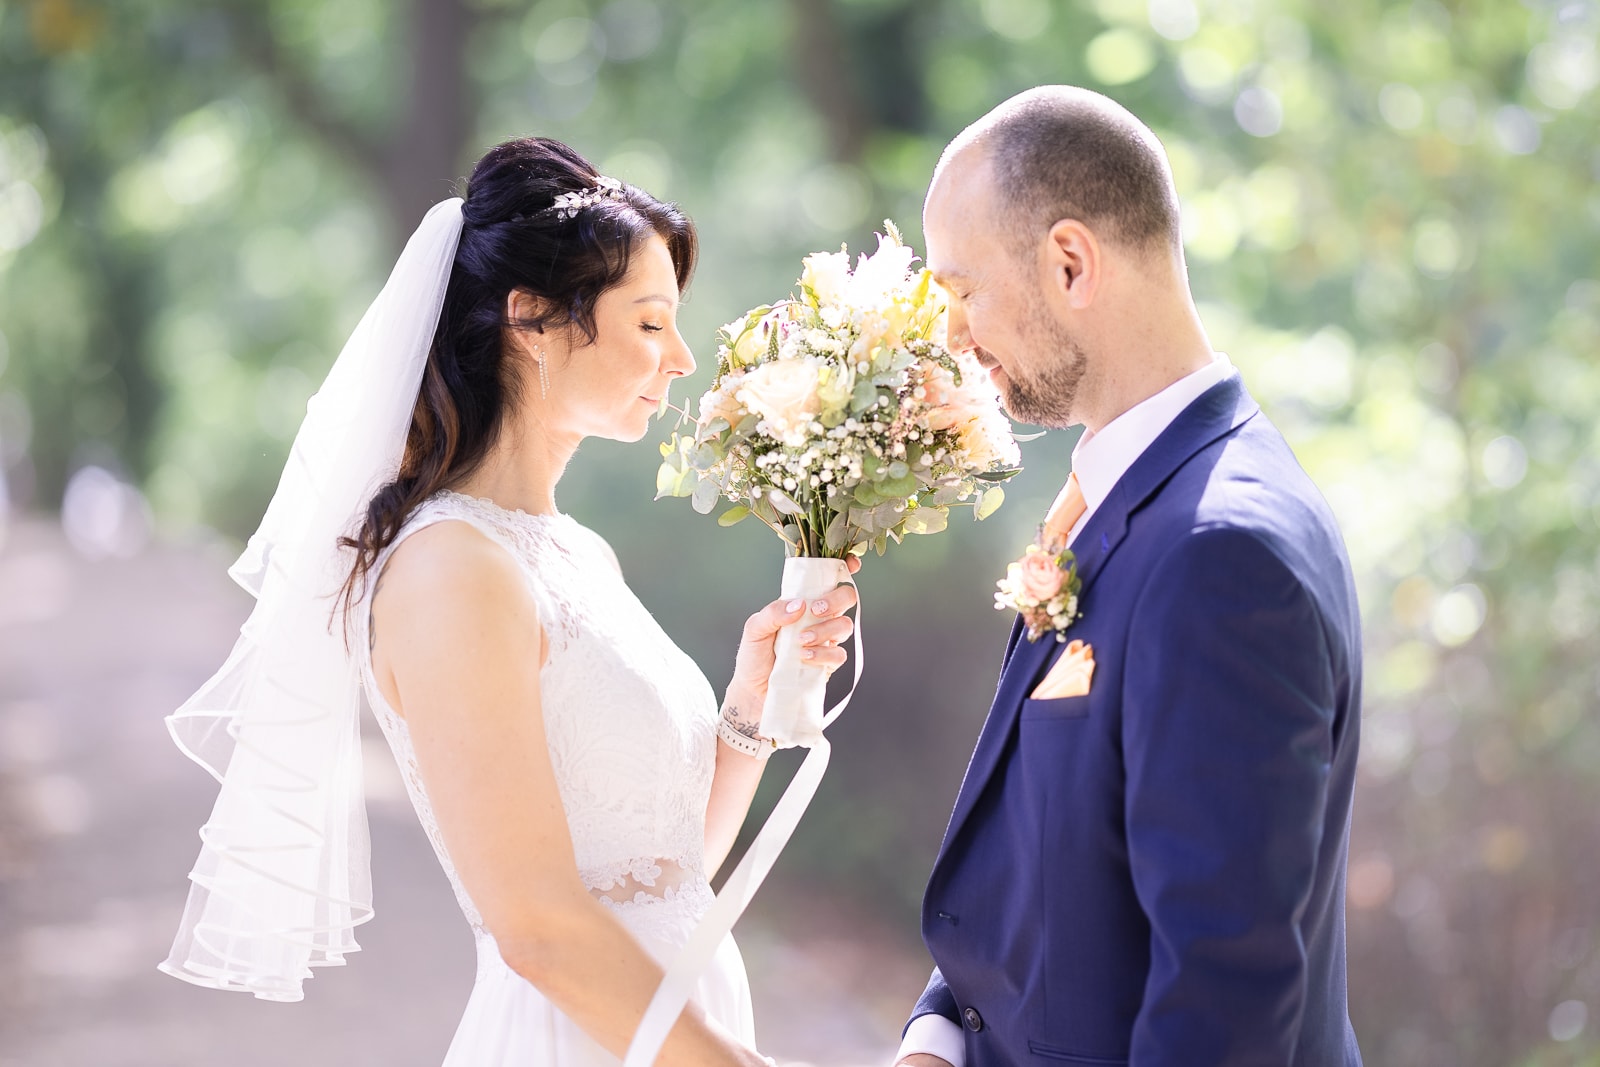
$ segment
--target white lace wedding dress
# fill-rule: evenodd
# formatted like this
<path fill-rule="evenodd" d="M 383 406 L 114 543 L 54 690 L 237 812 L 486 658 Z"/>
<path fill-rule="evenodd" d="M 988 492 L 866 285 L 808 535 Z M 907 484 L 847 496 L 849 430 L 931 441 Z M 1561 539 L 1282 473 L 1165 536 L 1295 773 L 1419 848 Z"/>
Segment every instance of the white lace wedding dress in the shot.
<path fill-rule="evenodd" d="M 583 882 L 665 968 L 714 898 L 703 868 L 705 815 L 716 759 L 717 704 L 710 685 L 694 663 L 676 647 L 626 585 L 606 541 L 566 515 L 535 515 L 503 509 L 489 501 L 444 491 L 421 505 L 371 570 L 374 579 L 395 547 L 418 529 L 443 521 L 465 521 L 505 548 L 520 563 L 551 647 L 540 676 L 542 709 L 548 745 Z M 421 779 L 405 721 L 385 702 L 365 654 L 361 657 L 365 692 L 403 773 L 407 790 L 476 939 L 478 962 L 476 981 L 444 1067 L 596 1067 L 620 1063 L 507 966 L 456 874 Z M 754 1046 L 749 990 L 742 960 L 730 936 L 699 983 L 696 1001 L 729 1031 Z M 365 601 L 354 614 L 360 629 L 368 623 Z M 356 648 L 369 647 L 363 632 Z"/>

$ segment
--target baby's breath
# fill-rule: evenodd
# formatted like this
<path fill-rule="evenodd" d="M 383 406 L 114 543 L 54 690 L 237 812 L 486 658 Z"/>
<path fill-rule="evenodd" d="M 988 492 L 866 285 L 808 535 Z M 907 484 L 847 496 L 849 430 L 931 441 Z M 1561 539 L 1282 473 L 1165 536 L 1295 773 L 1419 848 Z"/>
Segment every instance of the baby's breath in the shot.
<path fill-rule="evenodd" d="M 692 433 L 679 432 L 664 446 L 657 495 L 688 496 L 701 513 L 729 504 L 718 520 L 728 526 L 753 515 L 779 533 L 795 555 L 842 557 L 884 547 L 908 534 L 943 531 L 952 507 L 969 506 L 981 520 L 1004 500 L 1000 483 L 1019 471 L 1020 454 L 991 382 L 974 357 L 945 348 L 946 306 L 926 271 L 913 269 L 914 256 L 890 223 L 874 254 L 861 256 L 852 270 L 846 251 L 807 256 L 797 298 L 750 310 L 720 332 L 716 378 L 699 403 Z"/>

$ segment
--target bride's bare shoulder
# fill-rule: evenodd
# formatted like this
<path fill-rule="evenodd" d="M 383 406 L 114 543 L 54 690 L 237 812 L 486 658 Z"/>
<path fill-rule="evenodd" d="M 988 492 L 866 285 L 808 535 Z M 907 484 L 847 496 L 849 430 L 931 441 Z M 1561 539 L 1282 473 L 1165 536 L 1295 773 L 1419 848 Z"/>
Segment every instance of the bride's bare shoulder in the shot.
<path fill-rule="evenodd" d="M 394 635 L 400 648 L 390 647 L 390 655 L 404 654 L 404 647 L 423 642 L 433 644 L 471 642 L 487 628 L 520 630 L 530 633 L 538 629 L 538 610 L 516 559 L 503 546 L 468 522 L 444 519 L 410 534 L 394 549 L 374 583 L 371 604 L 374 645 L 382 642 L 383 635 Z"/>

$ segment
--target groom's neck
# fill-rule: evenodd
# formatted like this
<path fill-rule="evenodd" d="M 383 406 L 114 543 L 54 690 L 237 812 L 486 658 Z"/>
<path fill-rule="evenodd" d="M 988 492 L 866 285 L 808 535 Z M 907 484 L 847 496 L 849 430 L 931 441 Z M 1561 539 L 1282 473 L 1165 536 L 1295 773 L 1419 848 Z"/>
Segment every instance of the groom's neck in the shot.
<path fill-rule="evenodd" d="M 1083 395 L 1082 413 L 1084 426 L 1096 432 L 1127 411 L 1212 362 L 1215 353 L 1184 281 L 1160 279 L 1142 289 L 1130 285 L 1125 292 L 1110 294 L 1099 335 L 1093 346 L 1095 386 Z"/>

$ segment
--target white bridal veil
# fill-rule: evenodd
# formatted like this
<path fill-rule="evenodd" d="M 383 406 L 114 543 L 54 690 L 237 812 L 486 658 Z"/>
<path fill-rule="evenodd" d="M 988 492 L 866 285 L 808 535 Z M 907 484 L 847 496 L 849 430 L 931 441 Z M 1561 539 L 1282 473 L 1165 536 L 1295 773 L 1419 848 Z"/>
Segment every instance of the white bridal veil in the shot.
<path fill-rule="evenodd" d="M 180 928 L 162 971 L 195 984 L 252 993 L 263 1000 L 296 1001 L 313 966 L 343 964 L 345 953 L 357 950 L 352 928 L 372 917 L 368 837 L 359 742 L 360 684 L 349 650 L 338 595 L 353 559 L 337 538 L 354 532 L 372 494 L 397 473 L 429 349 L 437 324 L 462 227 L 462 201 L 454 197 L 433 207 L 412 235 L 386 284 L 353 333 L 308 408 L 274 496 L 257 531 L 229 573 L 258 600 L 228 658 L 216 674 L 166 720 L 175 743 L 222 784 L 213 812 L 200 832 L 202 844 Z"/>

